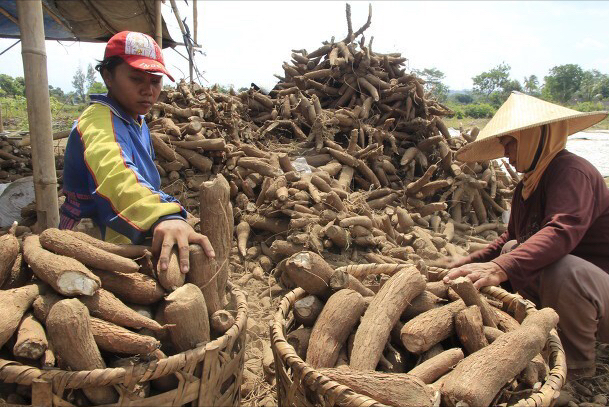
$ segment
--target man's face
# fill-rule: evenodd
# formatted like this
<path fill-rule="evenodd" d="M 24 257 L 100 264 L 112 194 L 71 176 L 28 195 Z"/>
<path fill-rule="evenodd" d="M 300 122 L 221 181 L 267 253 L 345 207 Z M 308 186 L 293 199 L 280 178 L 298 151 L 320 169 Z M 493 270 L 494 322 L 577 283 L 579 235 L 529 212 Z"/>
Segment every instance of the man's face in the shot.
<path fill-rule="evenodd" d="M 110 94 L 125 110 L 129 115 L 135 119 L 140 115 L 144 115 L 149 112 L 153 105 L 157 100 L 161 90 L 162 84 L 162 76 L 149 73 L 133 68 L 126 63 L 122 63 L 115 68 L 113 75 L 104 70 L 104 79 Z"/>
<path fill-rule="evenodd" d="M 504 148 L 504 156 L 508 158 L 509 163 L 516 168 L 517 158 L 517 141 L 514 137 L 507 135 L 509 136 L 503 136 L 499 138 L 499 142 L 501 143 Z"/>

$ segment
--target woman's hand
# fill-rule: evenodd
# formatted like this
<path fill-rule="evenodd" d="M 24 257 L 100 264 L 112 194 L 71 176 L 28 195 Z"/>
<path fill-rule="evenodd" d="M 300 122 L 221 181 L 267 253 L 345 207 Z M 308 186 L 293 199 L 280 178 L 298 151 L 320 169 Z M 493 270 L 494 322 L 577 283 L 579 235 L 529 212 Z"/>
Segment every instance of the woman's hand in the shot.
<path fill-rule="evenodd" d="M 474 263 L 468 264 L 455 268 L 451 269 L 446 277 L 444 277 L 444 282 L 449 283 L 450 281 L 462 276 L 467 276 L 474 284 L 477 289 L 487 286 L 498 286 L 500 283 L 508 280 L 507 274 L 505 272 L 500 266 L 492 262 L 488 262 L 484 263 Z"/>
<path fill-rule="evenodd" d="M 202 247 L 206 255 L 210 258 L 215 258 L 215 253 L 208 238 L 204 235 L 195 232 L 193 228 L 183 220 L 177 219 L 171 219 L 160 222 L 153 231 L 152 246 L 152 251 L 154 256 L 158 256 L 159 269 L 166 272 L 168 265 L 171 251 L 176 244 L 178 247 L 178 254 L 181 273 L 187 273 L 189 270 L 189 244 L 193 243 L 198 244 Z"/>

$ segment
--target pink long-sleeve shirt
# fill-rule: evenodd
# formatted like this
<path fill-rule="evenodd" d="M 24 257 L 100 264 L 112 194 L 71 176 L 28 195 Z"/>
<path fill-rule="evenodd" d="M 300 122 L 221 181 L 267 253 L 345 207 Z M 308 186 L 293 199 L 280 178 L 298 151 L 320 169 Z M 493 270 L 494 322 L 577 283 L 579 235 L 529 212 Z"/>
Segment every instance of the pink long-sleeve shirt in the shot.
<path fill-rule="evenodd" d="M 526 201 L 522 196 L 522 182 L 515 188 L 507 231 L 485 248 L 470 255 L 471 262 L 482 262 L 493 261 L 504 270 L 513 286 L 523 288 L 529 286 L 537 277 L 543 268 L 557 261 L 569 253 L 592 263 L 609 273 L 609 190 L 598 170 L 586 160 L 563 149 L 552 161 L 546 170 L 538 187 Z M 519 244 L 517 248 L 506 254 L 501 254 L 501 249 L 506 242 L 516 239 Z"/>

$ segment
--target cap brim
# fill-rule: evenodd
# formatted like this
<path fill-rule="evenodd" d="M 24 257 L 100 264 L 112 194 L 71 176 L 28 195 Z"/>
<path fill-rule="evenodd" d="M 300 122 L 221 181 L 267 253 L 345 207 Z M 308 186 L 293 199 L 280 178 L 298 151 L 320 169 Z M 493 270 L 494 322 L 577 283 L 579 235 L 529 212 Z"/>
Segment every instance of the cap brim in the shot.
<path fill-rule="evenodd" d="M 123 60 L 132 67 L 136 69 L 151 73 L 158 74 L 163 74 L 167 76 L 172 82 L 175 82 L 174 78 L 170 75 L 166 68 L 160 62 L 150 58 L 134 55 L 126 55 L 128 56 L 123 56 Z"/>

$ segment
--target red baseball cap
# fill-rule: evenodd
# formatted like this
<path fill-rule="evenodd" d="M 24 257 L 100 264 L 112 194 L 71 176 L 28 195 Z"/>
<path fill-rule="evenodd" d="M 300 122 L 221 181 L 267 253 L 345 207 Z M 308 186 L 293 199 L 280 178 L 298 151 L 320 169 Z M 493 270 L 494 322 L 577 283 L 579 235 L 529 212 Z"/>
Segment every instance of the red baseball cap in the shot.
<path fill-rule="evenodd" d="M 104 58 L 115 56 L 119 56 L 128 64 L 133 68 L 151 73 L 161 73 L 166 75 L 171 81 L 175 82 L 165 67 L 161 49 L 151 36 L 143 33 L 130 31 L 123 31 L 114 35 L 108 42 L 105 51 Z"/>

